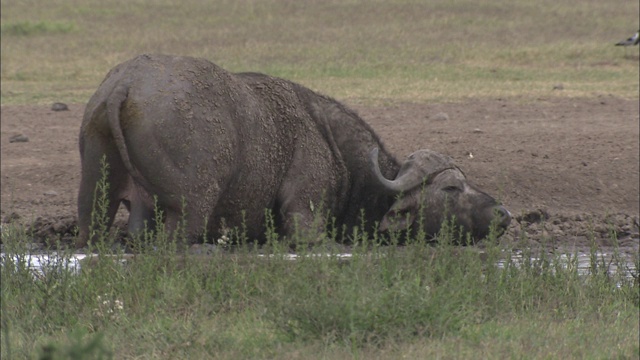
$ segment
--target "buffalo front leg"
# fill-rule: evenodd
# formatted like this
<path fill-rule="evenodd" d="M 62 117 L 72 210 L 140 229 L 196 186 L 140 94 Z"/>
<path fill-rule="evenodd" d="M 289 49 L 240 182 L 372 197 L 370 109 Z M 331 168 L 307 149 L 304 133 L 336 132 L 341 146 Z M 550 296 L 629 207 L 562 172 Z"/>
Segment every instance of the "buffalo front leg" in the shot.
<path fill-rule="evenodd" d="M 279 189 L 278 194 L 279 215 L 282 219 L 282 223 L 284 234 L 295 243 L 305 243 L 309 245 L 319 244 L 327 239 L 326 228 L 328 216 L 335 210 L 343 180 L 338 162 L 336 161 L 329 148 L 324 148 L 322 138 L 311 142 L 317 144 L 317 147 L 302 147 L 295 156 L 287 174 Z"/>
<path fill-rule="evenodd" d="M 177 251 L 185 251 L 191 245 L 197 242 L 198 240 L 205 231 L 205 227 L 207 214 L 202 212 L 196 211 L 192 206 L 187 206 L 185 209 L 173 207 L 168 207 L 166 211 L 165 226 L 165 231 L 168 239 L 176 241 Z"/>
<path fill-rule="evenodd" d="M 322 203 L 323 203 L 321 196 L 313 197 L 300 196 L 301 192 L 292 191 L 294 187 L 288 187 L 280 198 L 279 217 L 281 218 L 282 234 L 291 247 L 304 246 L 312 246 L 323 242 L 326 237 L 326 209 L 323 209 Z"/>

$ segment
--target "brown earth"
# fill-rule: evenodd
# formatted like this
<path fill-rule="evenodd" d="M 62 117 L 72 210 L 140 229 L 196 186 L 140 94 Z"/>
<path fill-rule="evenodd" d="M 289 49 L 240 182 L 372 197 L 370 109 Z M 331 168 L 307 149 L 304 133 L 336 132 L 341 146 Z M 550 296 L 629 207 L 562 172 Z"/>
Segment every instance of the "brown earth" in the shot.
<path fill-rule="evenodd" d="M 471 180 L 481 188 L 500 199 L 514 215 L 515 219 L 503 240 L 508 241 L 525 236 L 529 242 L 544 242 L 555 247 L 586 249 L 595 240 L 602 246 L 612 246 L 610 234 L 613 230 L 625 252 L 637 253 L 640 240 L 638 233 L 640 198 L 639 101 L 604 96 L 584 99 L 562 98 L 539 99 L 534 102 L 515 99 L 472 99 L 458 103 L 428 104 L 395 104 L 383 106 L 352 105 L 379 134 L 391 151 L 401 159 L 418 148 L 429 148 L 453 157 Z M 80 177 L 79 155 L 77 141 L 84 105 L 71 104 L 68 111 L 52 111 L 50 106 L 1 106 L 1 216 L 3 222 L 15 222 L 30 225 L 35 237 L 39 239 L 58 235 L 69 241 L 76 225 L 76 199 Z M 121 209 L 116 225 L 123 227 L 126 221 L 126 211 Z M 10 142 L 10 138 L 20 134 L 28 137 L 28 142 Z"/>

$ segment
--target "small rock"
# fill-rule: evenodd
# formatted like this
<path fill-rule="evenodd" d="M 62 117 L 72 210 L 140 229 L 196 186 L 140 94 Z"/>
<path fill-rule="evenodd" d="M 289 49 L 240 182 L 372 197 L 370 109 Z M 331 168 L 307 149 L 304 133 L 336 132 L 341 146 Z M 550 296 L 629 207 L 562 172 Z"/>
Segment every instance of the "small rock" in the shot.
<path fill-rule="evenodd" d="M 608 230 L 608 225 L 604 224 L 595 224 L 592 229 L 593 231 L 597 233 L 604 234 L 608 233 L 609 229 Z"/>
<path fill-rule="evenodd" d="M 67 225 L 62 222 L 54 222 L 51 227 L 54 233 L 57 234 L 63 234 L 67 231 L 68 227 Z"/>
<path fill-rule="evenodd" d="M 30 252 L 34 252 L 42 250 L 44 248 L 44 244 L 43 243 L 35 242 L 31 242 L 26 244 L 26 249 Z"/>
<path fill-rule="evenodd" d="M 553 85 L 553 90 L 563 90 L 564 88 L 563 84 L 561 83 Z"/>
<path fill-rule="evenodd" d="M 484 131 L 478 128 L 475 128 L 473 131 L 473 133 L 483 133 Z"/>
<path fill-rule="evenodd" d="M 49 191 L 45 191 L 43 194 L 47 196 L 56 196 L 59 194 L 56 191 L 52 190 L 47 190 Z"/>
<path fill-rule="evenodd" d="M 216 245 L 205 243 L 203 244 L 194 244 L 186 251 L 190 254 L 193 255 L 211 255 L 216 252 L 217 248 Z"/>
<path fill-rule="evenodd" d="M 68 111 L 69 109 L 67 105 L 63 103 L 57 102 L 53 104 L 52 105 L 51 110 L 54 111 Z"/>
<path fill-rule="evenodd" d="M 28 142 L 29 140 L 30 139 L 26 136 L 22 134 L 18 134 L 11 137 L 10 137 L 9 141 L 10 143 L 19 142 Z"/>
<path fill-rule="evenodd" d="M 531 211 L 521 216 L 516 217 L 516 220 L 520 221 L 524 221 L 531 224 L 538 223 L 544 221 L 545 221 L 550 218 L 549 214 L 546 210 L 542 209 L 538 209 L 538 210 Z"/>
<path fill-rule="evenodd" d="M 117 242 L 116 242 L 111 245 L 111 250 L 116 253 L 122 252 L 122 253 L 126 252 L 127 249 L 125 245 L 121 243 Z"/>
<path fill-rule="evenodd" d="M 14 212 L 11 212 L 11 213 L 5 216 L 2 220 L 3 223 L 11 223 L 21 218 L 20 215 Z"/>
<path fill-rule="evenodd" d="M 436 121 L 445 121 L 449 120 L 449 115 L 443 112 L 439 112 L 441 113 L 436 114 L 433 119 Z"/>

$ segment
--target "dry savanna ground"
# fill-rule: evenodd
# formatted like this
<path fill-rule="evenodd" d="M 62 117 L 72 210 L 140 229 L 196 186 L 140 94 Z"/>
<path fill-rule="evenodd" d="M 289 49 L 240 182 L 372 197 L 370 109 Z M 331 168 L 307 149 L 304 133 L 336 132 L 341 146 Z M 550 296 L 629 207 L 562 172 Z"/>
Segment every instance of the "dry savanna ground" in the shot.
<path fill-rule="evenodd" d="M 532 242 L 548 242 L 555 247 L 588 248 L 594 238 L 603 246 L 611 246 L 611 231 L 615 231 L 622 247 L 632 254 L 638 251 L 639 178 L 638 101 L 608 96 L 589 99 L 549 97 L 530 101 L 496 99 L 470 100 L 451 103 L 427 104 L 398 103 L 391 105 L 352 105 L 377 131 L 393 153 L 402 158 L 418 148 L 430 148 L 454 157 L 472 181 L 501 200 L 516 216 L 505 241 L 522 238 L 524 230 Z M 31 226 L 37 238 L 56 237 L 71 238 L 76 224 L 76 199 L 80 175 L 77 135 L 84 107 L 80 104 L 71 104 L 68 111 L 52 111 L 50 106 L 18 105 L 2 106 L 2 148 L 2 217 L 4 222 L 17 221 Z M 11 142 L 9 138 L 21 134 L 29 138 L 29 142 Z M 118 225 L 124 227 L 127 213 L 122 208 Z"/>
<path fill-rule="evenodd" d="M 75 225 L 75 201 L 79 180 L 77 135 L 85 103 L 110 68 L 141 53 L 166 53 L 206 58 L 231 71 L 256 71 L 287 78 L 341 100 L 357 109 L 400 159 L 418 148 L 430 148 L 454 157 L 472 181 L 502 200 L 516 216 L 506 241 L 527 233 L 533 241 L 551 240 L 568 245 L 586 245 L 591 236 L 606 245 L 613 230 L 624 244 L 638 248 L 638 92 L 639 86 L 638 47 L 623 49 L 612 44 L 629 36 L 637 29 L 638 1 L 627 1 L 616 6 L 597 0 L 485 1 L 375 2 L 255 1 L 136 1 L 60 0 L 45 7 L 23 2 L 2 2 L 1 96 L 2 216 L 4 220 L 33 224 L 36 237 L 61 235 L 68 238 Z M 59 101 L 69 104 L 70 111 L 52 112 L 50 104 Z M 29 142 L 9 142 L 10 137 L 21 133 L 29 138 Z"/>

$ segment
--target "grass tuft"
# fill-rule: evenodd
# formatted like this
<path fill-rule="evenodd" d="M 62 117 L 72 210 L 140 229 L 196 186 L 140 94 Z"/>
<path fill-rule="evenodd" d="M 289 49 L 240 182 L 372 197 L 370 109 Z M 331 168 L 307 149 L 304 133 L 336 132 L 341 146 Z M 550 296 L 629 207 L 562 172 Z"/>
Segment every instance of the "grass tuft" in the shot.
<path fill-rule="evenodd" d="M 576 257 L 542 253 L 525 247 L 521 256 L 488 241 L 480 254 L 476 248 L 454 246 L 455 229 L 451 226 L 441 233 L 437 245 L 413 238 L 403 246 L 385 246 L 354 229 L 354 238 L 363 240 L 352 248 L 352 257 L 347 261 L 322 243 L 320 252 L 301 246 L 297 260 L 290 260 L 288 247 L 278 243 L 274 232 L 271 243 L 261 248 L 239 240 L 244 236 L 230 233 L 232 246 L 209 255 L 176 254 L 175 241 L 160 228 L 131 240 L 136 253 L 129 256 L 106 246 L 96 246 L 97 254 L 84 262 L 80 272 L 70 270 L 64 261 L 49 261 L 35 277 L 28 260 L 29 251 L 21 231 L 2 231 L 6 254 L 2 262 L 2 356 L 28 357 L 48 353 L 64 358 L 85 351 L 117 358 L 199 358 L 215 356 L 220 358 L 291 357 L 308 348 L 305 358 L 359 356 L 385 350 L 392 359 L 407 351 L 420 358 L 442 356 L 452 351 L 452 340 L 463 354 L 480 348 L 490 358 L 504 355 L 540 357 L 569 353 L 571 357 L 610 356 L 613 347 L 621 357 L 637 354 L 638 281 L 625 273 L 612 271 L 612 264 L 621 269 L 628 261 L 617 253 L 607 260 L 599 259 L 596 247 L 593 253 L 595 270 L 588 274 L 580 272 Z M 552 323 L 554 336 L 563 336 L 563 342 L 550 338 L 541 325 Z M 530 348 L 531 342 L 546 342 L 546 347 Z M 60 252 L 58 258 L 70 260 L 70 252 Z"/>
<path fill-rule="evenodd" d="M 77 26 L 73 23 L 69 22 L 58 22 L 40 21 L 36 22 L 26 21 L 19 21 L 21 22 L 9 23 L 3 23 L 0 28 L 1 35 L 18 36 L 29 36 L 47 34 L 66 34 L 77 30 Z"/>
<path fill-rule="evenodd" d="M 579 254 L 547 253 L 518 243 L 520 254 L 498 244 L 494 226 L 482 249 L 459 246 L 459 231 L 452 220 L 445 223 L 434 244 L 419 233 L 415 238 L 393 233 L 389 240 L 354 228 L 348 238 L 354 242 L 350 258 L 345 260 L 331 244 L 347 229 L 329 230 L 325 236 L 301 232 L 284 241 L 276 232 L 273 216 L 267 211 L 265 229 L 268 241 L 263 247 L 251 242 L 241 229 L 229 229 L 211 255 L 175 251 L 185 235 L 180 229 L 169 235 L 162 225 L 162 212 L 156 209 L 156 226 L 129 240 L 133 254 L 124 254 L 122 247 L 111 247 L 112 236 L 106 226 L 108 168 L 103 160 L 103 176 L 96 189 L 90 255 L 77 268 L 70 250 L 45 253 L 49 257 L 35 269 L 28 232 L 16 225 L 3 226 L 0 288 L 2 297 L 1 349 L 3 358 L 210 358 L 288 358 L 308 348 L 305 358 L 358 357 L 385 351 L 391 359 L 410 352 L 414 358 L 442 357 L 452 352 L 472 355 L 480 348 L 484 357 L 547 357 L 562 354 L 577 358 L 611 356 L 610 348 L 621 358 L 637 355 L 638 320 L 640 303 L 636 256 L 635 267 L 615 249 L 606 259 L 594 243 L 590 256 L 590 269 L 587 273 L 577 259 Z M 291 260 L 290 244 L 296 244 L 297 260 Z M 316 205 L 318 218 L 325 217 L 321 204 Z M 547 343 L 547 347 L 531 347 L 538 342 Z M 615 231 L 610 232 L 613 244 L 617 244 Z M 551 322 L 553 337 L 546 331 Z"/>

